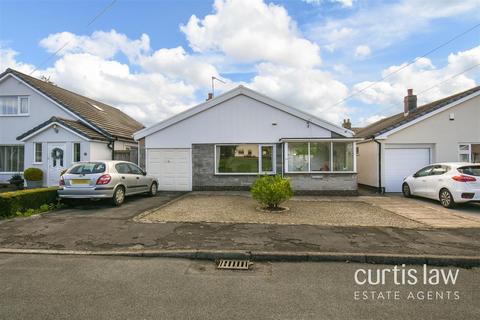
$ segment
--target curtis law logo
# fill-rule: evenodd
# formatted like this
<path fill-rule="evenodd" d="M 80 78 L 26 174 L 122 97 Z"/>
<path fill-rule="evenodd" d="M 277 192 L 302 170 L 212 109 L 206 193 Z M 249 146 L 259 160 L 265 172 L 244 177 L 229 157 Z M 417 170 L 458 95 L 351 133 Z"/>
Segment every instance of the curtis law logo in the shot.
<path fill-rule="evenodd" d="M 353 296 L 354 300 L 400 300 L 404 299 L 409 300 L 460 300 L 460 291 L 453 290 L 459 275 L 459 269 L 453 269 L 435 268 L 429 267 L 425 264 L 420 268 L 409 268 L 403 263 L 401 266 L 396 265 L 390 268 L 370 268 L 366 269 L 362 268 L 356 270 L 354 274 L 355 285 L 368 287 L 368 290 L 355 290 Z M 379 290 L 371 290 L 371 286 L 376 288 L 380 286 L 398 288 L 401 290 L 385 290 L 383 287 Z M 411 286 L 422 286 L 422 289 L 411 290 Z"/>

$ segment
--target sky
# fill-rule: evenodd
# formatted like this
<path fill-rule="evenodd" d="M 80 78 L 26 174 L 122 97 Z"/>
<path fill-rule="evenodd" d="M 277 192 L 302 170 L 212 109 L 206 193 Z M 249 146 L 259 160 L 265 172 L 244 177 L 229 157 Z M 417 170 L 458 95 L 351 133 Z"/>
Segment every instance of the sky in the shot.
<path fill-rule="evenodd" d="M 403 110 L 403 98 L 410 87 L 418 94 L 419 105 L 477 86 L 480 81 L 480 0 L 407 0 L 395 1 L 329 0 L 266 1 L 260 0 L 180 0 L 176 1 L 130 0 L 40 1 L 0 0 L 0 69 L 13 68 L 37 77 L 45 77 L 60 86 L 117 107 L 148 126 L 204 101 L 211 89 L 211 76 L 224 80 L 215 84 L 216 96 L 241 84 L 282 102 L 340 125 L 343 119 L 350 118 L 354 127 L 363 126 Z"/>

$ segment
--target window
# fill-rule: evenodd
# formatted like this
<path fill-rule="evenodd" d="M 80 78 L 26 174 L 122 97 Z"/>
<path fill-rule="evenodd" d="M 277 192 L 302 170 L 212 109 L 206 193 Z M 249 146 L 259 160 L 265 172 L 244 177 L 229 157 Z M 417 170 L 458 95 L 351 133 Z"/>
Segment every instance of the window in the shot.
<path fill-rule="evenodd" d="M 129 168 L 130 168 L 130 172 L 133 174 L 139 175 L 143 175 L 143 171 L 138 167 L 137 166 L 132 164 L 128 164 Z"/>
<path fill-rule="evenodd" d="M 423 168 L 414 174 L 414 177 L 424 177 L 430 175 L 431 169 L 432 171 L 433 166 L 428 166 L 424 168 Z"/>
<path fill-rule="evenodd" d="M 273 145 L 243 144 L 239 144 L 237 145 L 219 145 L 215 146 L 216 162 L 216 173 L 221 174 L 247 174 L 270 173 L 275 173 L 275 150 Z"/>
<path fill-rule="evenodd" d="M 461 167 L 457 169 L 460 173 L 475 176 L 480 176 L 480 166 L 476 165 L 477 166 L 469 166 Z"/>
<path fill-rule="evenodd" d="M 68 173 L 77 174 L 96 174 L 105 172 L 106 168 L 106 167 L 105 163 L 95 162 L 91 162 L 87 163 L 83 163 L 72 167 L 68 172 Z"/>
<path fill-rule="evenodd" d="M 74 143 L 73 146 L 73 162 L 80 162 L 81 160 L 81 148 L 80 150 L 81 144 L 79 143 Z"/>
<path fill-rule="evenodd" d="M 445 166 L 437 165 L 435 166 L 434 166 L 430 174 L 431 175 L 442 175 L 446 173 L 449 169 L 449 167 Z"/>
<path fill-rule="evenodd" d="M 34 162 L 37 163 L 42 163 L 42 143 L 34 143 Z"/>
<path fill-rule="evenodd" d="M 115 165 L 115 167 L 118 173 L 123 174 L 129 174 L 131 173 L 129 165 L 126 163 L 119 163 Z"/>
<path fill-rule="evenodd" d="M 24 172 L 24 146 L 17 146 L 0 146 L 0 172 Z"/>
<path fill-rule="evenodd" d="M 311 142 L 310 145 L 310 171 L 330 171 L 330 142 Z"/>
<path fill-rule="evenodd" d="M 343 142 L 321 141 L 319 142 L 290 142 L 286 144 L 286 159 L 288 172 L 352 172 L 355 170 L 354 165 L 354 142 Z"/>
<path fill-rule="evenodd" d="M 308 156 L 309 152 L 308 151 L 308 143 L 288 143 L 288 170 L 292 172 L 306 172 L 310 170 L 308 166 L 309 162 Z"/>
<path fill-rule="evenodd" d="M 480 163 L 480 144 L 460 144 L 458 149 L 459 155 L 459 161 L 461 162 L 465 162 Z"/>
<path fill-rule="evenodd" d="M 353 143 L 333 142 L 333 171 L 353 171 Z"/>
<path fill-rule="evenodd" d="M 0 115 L 8 116 L 23 115 L 28 115 L 29 111 L 29 98 L 25 96 L 0 96 Z"/>

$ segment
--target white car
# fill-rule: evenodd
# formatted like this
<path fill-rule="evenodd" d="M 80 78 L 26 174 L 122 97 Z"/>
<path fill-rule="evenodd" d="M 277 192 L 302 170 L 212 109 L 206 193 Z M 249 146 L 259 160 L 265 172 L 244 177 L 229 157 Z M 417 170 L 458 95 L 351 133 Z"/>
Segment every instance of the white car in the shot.
<path fill-rule="evenodd" d="M 414 174 L 404 179 L 402 189 L 404 197 L 418 196 L 438 200 L 445 208 L 453 208 L 457 203 L 476 202 L 480 202 L 480 164 L 464 163 L 437 163 L 425 167 Z"/>

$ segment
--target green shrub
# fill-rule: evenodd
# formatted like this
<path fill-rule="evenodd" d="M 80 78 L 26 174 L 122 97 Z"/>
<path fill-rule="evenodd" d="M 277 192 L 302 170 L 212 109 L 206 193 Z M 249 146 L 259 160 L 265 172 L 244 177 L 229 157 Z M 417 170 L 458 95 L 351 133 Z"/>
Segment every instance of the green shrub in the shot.
<path fill-rule="evenodd" d="M 27 168 L 24 172 L 24 178 L 29 181 L 42 181 L 43 179 L 43 172 L 41 169 L 31 167 L 33 168 Z"/>
<path fill-rule="evenodd" d="M 10 192 L 0 193 L 0 217 L 8 217 L 17 215 L 17 212 L 25 212 L 29 209 L 38 210 L 42 205 L 57 204 L 57 187 L 51 188 L 43 188 L 24 190 Z"/>
<path fill-rule="evenodd" d="M 289 180 L 278 175 L 273 176 L 265 175 L 256 180 L 254 184 L 251 189 L 252 197 L 256 200 L 266 208 L 270 210 L 274 210 L 278 209 L 279 205 L 293 196 L 293 191 L 290 184 Z"/>

